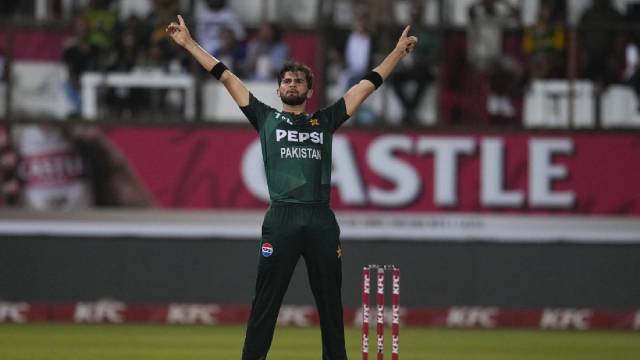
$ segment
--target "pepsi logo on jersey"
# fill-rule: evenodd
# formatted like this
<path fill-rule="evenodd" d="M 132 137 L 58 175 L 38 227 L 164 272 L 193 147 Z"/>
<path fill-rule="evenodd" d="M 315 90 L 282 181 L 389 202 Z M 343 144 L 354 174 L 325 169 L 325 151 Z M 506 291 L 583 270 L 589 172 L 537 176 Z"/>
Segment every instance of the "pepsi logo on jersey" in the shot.
<path fill-rule="evenodd" d="M 261 248 L 262 254 L 264 257 L 268 257 L 272 255 L 273 253 L 273 246 L 269 243 L 263 243 Z"/>

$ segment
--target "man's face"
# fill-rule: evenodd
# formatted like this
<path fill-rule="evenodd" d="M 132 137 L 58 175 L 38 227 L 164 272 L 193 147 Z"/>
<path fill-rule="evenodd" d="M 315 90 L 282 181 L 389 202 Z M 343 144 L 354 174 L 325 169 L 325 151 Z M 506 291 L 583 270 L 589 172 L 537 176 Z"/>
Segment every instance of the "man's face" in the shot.
<path fill-rule="evenodd" d="M 308 88 L 308 84 L 304 73 L 300 71 L 294 72 L 286 72 L 280 84 L 279 83 L 278 93 L 283 103 L 293 106 L 302 105 L 312 94 L 312 90 Z"/>

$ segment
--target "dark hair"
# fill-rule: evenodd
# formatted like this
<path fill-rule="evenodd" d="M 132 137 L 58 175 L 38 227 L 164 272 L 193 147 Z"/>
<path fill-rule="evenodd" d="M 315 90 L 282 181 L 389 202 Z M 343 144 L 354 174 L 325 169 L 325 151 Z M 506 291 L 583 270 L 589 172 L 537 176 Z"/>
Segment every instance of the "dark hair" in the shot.
<path fill-rule="evenodd" d="M 226 0 L 207 0 L 205 1 L 209 7 L 210 8 L 216 11 L 218 11 L 225 7 L 227 2 Z"/>
<path fill-rule="evenodd" d="M 271 40 L 273 44 L 277 43 L 281 41 L 283 37 L 283 32 L 281 28 L 277 23 L 273 22 L 272 23 L 268 23 L 268 25 L 271 29 L 272 33 L 272 38 Z"/>
<path fill-rule="evenodd" d="M 278 85 L 280 85 L 284 77 L 287 72 L 302 72 L 305 76 L 309 89 L 311 89 L 313 84 L 313 73 L 311 69 L 307 66 L 301 63 L 295 62 L 287 62 L 282 68 L 278 74 Z"/>

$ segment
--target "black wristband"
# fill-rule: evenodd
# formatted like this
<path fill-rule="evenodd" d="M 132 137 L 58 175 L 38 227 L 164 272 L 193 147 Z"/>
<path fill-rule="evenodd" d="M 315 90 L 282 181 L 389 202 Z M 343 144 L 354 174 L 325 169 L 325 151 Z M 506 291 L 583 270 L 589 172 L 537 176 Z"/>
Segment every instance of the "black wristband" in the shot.
<path fill-rule="evenodd" d="M 216 79 L 220 80 L 221 77 L 225 70 L 227 70 L 227 68 L 222 62 L 218 62 L 210 71 L 210 72 Z"/>
<path fill-rule="evenodd" d="M 376 90 L 377 89 L 381 86 L 383 82 L 383 78 L 382 77 L 378 72 L 374 71 L 370 71 L 363 79 L 363 80 L 367 80 L 371 82 L 374 86 Z"/>

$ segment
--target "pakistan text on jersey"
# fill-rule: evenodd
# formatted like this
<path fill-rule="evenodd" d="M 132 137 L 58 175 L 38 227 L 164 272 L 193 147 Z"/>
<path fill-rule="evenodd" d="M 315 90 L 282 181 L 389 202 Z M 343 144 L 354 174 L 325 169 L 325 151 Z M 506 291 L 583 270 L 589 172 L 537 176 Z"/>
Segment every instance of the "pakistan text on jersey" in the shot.
<path fill-rule="evenodd" d="M 291 130 L 276 129 L 276 141 L 279 142 L 283 139 L 285 139 L 289 142 L 295 142 L 304 143 L 305 141 L 309 141 L 318 144 L 323 144 L 323 132 L 304 132 Z"/>
<path fill-rule="evenodd" d="M 308 147 L 283 147 L 279 149 L 281 158 L 286 159 L 292 158 L 299 159 L 312 159 L 321 160 L 321 150 Z"/>

